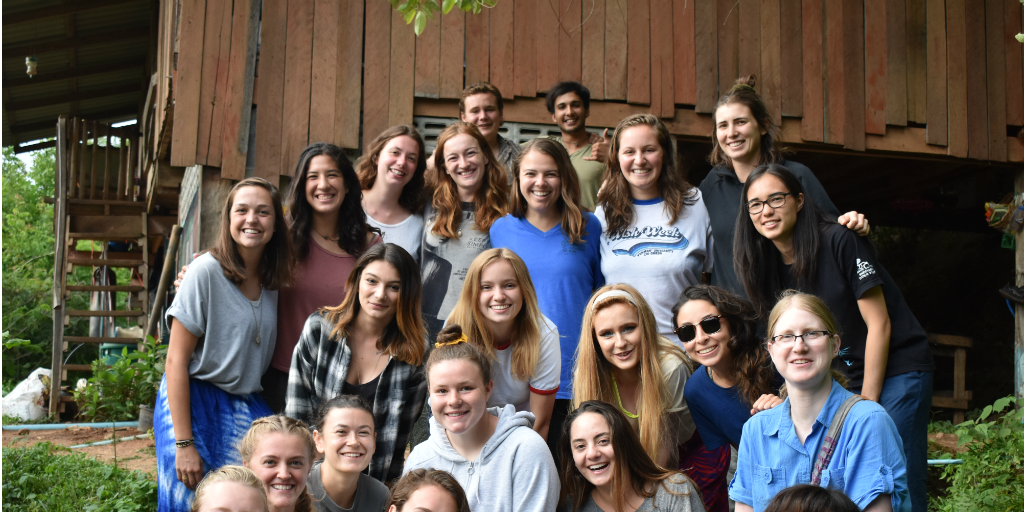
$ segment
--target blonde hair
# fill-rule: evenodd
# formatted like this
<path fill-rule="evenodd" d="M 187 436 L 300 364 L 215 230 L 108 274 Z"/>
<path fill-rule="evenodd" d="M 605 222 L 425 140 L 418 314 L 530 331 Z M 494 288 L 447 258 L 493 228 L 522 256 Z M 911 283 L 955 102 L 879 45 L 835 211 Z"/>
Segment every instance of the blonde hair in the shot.
<path fill-rule="evenodd" d="M 273 415 L 254 420 L 246 433 L 237 446 L 244 463 L 248 464 L 263 438 L 272 433 L 282 433 L 300 438 L 307 448 L 310 468 L 316 453 L 316 445 L 307 425 L 303 422 L 283 415 Z M 297 500 L 295 510 L 297 512 L 312 512 L 313 508 L 312 499 L 307 488 Z"/>
<path fill-rule="evenodd" d="M 808 312 L 818 318 L 822 323 L 827 331 L 831 333 L 830 340 L 840 335 L 840 327 L 835 317 L 825 303 L 819 297 L 792 289 L 786 289 L 780 296 L 778 301 L 772 309 L 768 318 L 768 341 L 774 335 L 777 324 L 783 314 L 789 310 L 795 308 Z M 845 388 L 848 382 L 847 376 L 834 368 L 830 368 L 830 376 Z M 780 394 L 785 398 L 785 385 Z M 830 346 L 830 357 L 832 351 Z"/>
<path fill-rule="evenodd" d="M 493 333 L 482 325 L 478 303 L 481 290 L 481 278 L 483 270 L 489 265 L 500 260 L 508 261 L 512 267 L 522 292 L 523 304 L 522 308 L 513 321 L 511 371 L 512 375 L 519 380 L 525 381 L 531 376 L 540 357 L 541 321 L 542 316 L 539 308 L 535 289 L 525 263 L 517 254 L 506 248 L 492 248 L 481 253 L 473 261 L 468 270 L 459 300 L 448 319 L 448 323 L 464 326 L 469 342 L 476 346 L 493 362 L 497 357 Z"/>
<path fill-rule="evenodd" d="M 228 482 L 238 483 L 258 491 L 263 501 L 263 510 L 268 511 L 269 507 L 266 490 L 263 483 L 253 471 L 243 466 L 229 465 L 209 472 L 200 482 L 197 487 L 190 508 L 190 512 L 197 512 L 201 509 L 203 500 L 211 487 L 217 483 Z"/>
<path fill-rule="evenodd" d="M 594 317 L 600 311 L 616 304 L 625 304 L 636 309 L 641 340 L 638 350 L 639 359 L 636 369 L 639 373 L 638 406 L 638 436 L 643 447 L 651 458 L 657 459 L 663 444 L 669 441 L 663 438 L 663 413 L 673 398 L 666 386 L 660 363 L 663 357 L 674 355 L 689 366 L 689 359 L 683 351 L 659 335 L 655 318 L 650 306 L 635 288 L 626 284 L 605 285 L 595 292 L 588 303 L 583 319 L 573 378 L 572 408 L 577 408 L 590 399 L 616 404 L 615 391 L 609 378 L 614 368 L 604 357 L 594 329 Z M 625 292 L 629 297 L 621 293 L 602 297 L 606 293 L 614 290 Z"/>

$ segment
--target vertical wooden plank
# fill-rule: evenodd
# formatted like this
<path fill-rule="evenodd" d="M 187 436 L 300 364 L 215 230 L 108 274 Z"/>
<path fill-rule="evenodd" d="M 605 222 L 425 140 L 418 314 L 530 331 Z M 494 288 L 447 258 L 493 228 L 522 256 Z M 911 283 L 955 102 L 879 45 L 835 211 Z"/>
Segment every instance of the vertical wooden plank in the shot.
<path fill-rule="evenodd" d="M 848 150 L 865 151 L 865 116 L 864 17 L 862 0 L 843 0 L 843 56 L 845 88 L 844 123 L 844 145 Z"/>
<path fill-rule="evenodd" d="M 732 87 L 739 76 L 738 63 L 739 9 L 739 2 L 735 0 L 718 0 L 717 5 L 718 10 L 717 17 L 718 28 L 719 93 L 724 94 Z"/>
<path fill-rule="evenodd" d="M 886 125 L 885 119 L 886 101 L 886 68 L 887 64 L 886 37 L 886 9 L 885 0 L 864 0 L 865 47 L 865 101 L 866 105 L 865 116 L 865 131 L 872 134 L 885 135 Z"/>
<path fill-rule="evenodd" d="M 513 71 L 514 57 L 513 35 L 514 29 L 514 2 L 499 2 L 490 11 L 491 22 L 490 41 L 490 82 L 498 88 L 504 98 L 509 99 L 514 97 Z"/>
<path fill-rule="evenodd" d="M 309 142 L 334 142 L 335 124 L 335 107 L 337 76 L 336 70 L 340 19 L 340 0 L 315 0 L 314 13 L 311 66 L 309 125 Z"/>
<path fill-rule="evenodd" d="M 605 53 L 606 57 L 605 70 L 605 99 L 614 100 L 625 100 L 627 96 L 628 83 L 627 72 L 628 52 L 627 45 L 627 21 L 626 2 L 619 0 L 606 0 L 605 19 Z M 538 36 L 538 53 L 543 54 L 544 43 Z M 539 25 L 539 30 L 546 30 L 545 26 Z M 542 78 L 538 67 L 538 81 Z M 544 7 L 539 7 L 543 17 Z"/>
<path fill-rule="evenodd" d="M 825 27 L 823 36 L 825 43 L 825 142 L 833 144 L 845 144 L 844 131 L 846 120 L 846 89 L 844 50 L 844 36 L 843 1 L 826 1 L 824 3 L 824 11 Z"/>
<path fill-rule="evenodd" d="M 265 178 L 276 184 L 278 175 L 291 173 L 292 165 L 284 166 L 282 158 L 282 128 L 286 51 L 287 11 L 287 0 L 263 0 L 263 8 L 259 70 L 258 110 L 254 152 L 255 176 Z"/>
<path fill-rule="evenodd" d="M 986 0 L 986 43 L 988 94 L 989 148 L 989 159 L 999 161 L 1006 161 L 1007 157 L 1006 126 L 1006 61 L 1005 53 L 1006 45 L 1004 41 L 1005 33 L 1004 19 L 1005 11 L 1002 0 Z"/>
<path fill-rule="evenodd" d="M 178 78 L 175 93 L 175 113 L 173 124 L 170 160 L 172 166 L 189 166 L 195 164 L 197 151 L 197 135 L 202 67 L 206 4 L 206 0 L 181 0 L 179 28 L 180 32 L 177 65 Z"/>
<path fill-rule="evenodd" d="M 78 176 L 78 199 L 86 199 L 86 181 L 85 174 L 88 149 L 87 143 L 89 134 L 88 131 L 87 121 L 79 118 L 78 123 L 79 127 L 78 134 L 80 145 L 78 153 L 78 167 L 79 171 Z"/>
<path fill-rule="evenodd" d="M 205 18 L 202 53 L 202 63 L 197 123 L 197 133 L 196 164 L 206 165 L 210 144 L 211 127 L 214 108 L 221 40 L 221 34 L 226 2 L 208 2 Z M 267 0 L 267 4 L 276 1 Z M 283 77 L 283 70 L 279 75 Z M 261 102 L 261 116 L 263 106 Z M 275 0 L 282 3 L 284 0 Z"/>
<path fill-rule="evenodd" d="M 660 70 L 659 79 L 656 84 L 652 75 L 652 104 L 656 101 L 660 103 L 660 116 L 666 118 L 673 118 L 675 114 L 675 77 L 673 51 L 673 9 L 672 0 L 651 0 L 651 49 L 652 69 L 656 67 Z M 654 99 L 657 94 L 658 100 Z"/>
<path fill-rule="evenodd" d="M 482 9 L 480 14 L 466 13 L 466 43 L 465 50 L 466 86 L 476 83 L 489 80 L 489 34 L 490 24 L 489 17 L 491 9 Z"/>
<path fill-rule="evenodd" d="M 590 90 L 592 99 L 603 99 L 605 95 L 604 86 L 605 62 L 605 0 L 594 0 L 583 5 L 582 48 L 582 63 L 581 82 Z M 517 24 L 519 4 L 517 1 Z M 518 67 L 518 58 L 519 52 L 516 52 Z"/>
<path fill-rule="evenodd" d="M 98 123 L 93 120 L 90 130 L 90 136 L 92 140 L 92 163 L 90 168 L 89 199 L 97 199 L 95 191 L 97 179 L 98 157 L 99 138 L 98 133 Z"/>
<path fill-rule="evenodd" d="M 103 186 L 101 199 L 107 201 L 110 182 L 110 164 L 111 142 L 112 131 L 114 131 L 109 124 L 103 125 L 106 138 L 106 143 L 104 149 L 103 182 Z M 122 147 L 125 143 L 122 137 L 120 144 Z M 121 130 L 116 130 L 120 136 Z"/>
<path fill-rule="evenodd" d="M 968 157 L 968 110 L 967 87 L 967 42 L 965 12 L 965 0 L 946 0 L 947 45 L 948 141 L 948 155 L 963 158 Z"/>
<path fill-rule="evenodd" d="M 781 25 L 781 7 L 780 0 L 761 0 L 760 5 L 760 71 L 759 77 L 760 87 L 760 94 L 767 107 L 769 113 L 775 122 L 781 125 L 782 119 L 782 106 Z"/>
<path fill-rule="evenodd" d="M 258 25 L 260 5 L 259 0 L 235 0 L 232 18 L 231 52 L 223 135 L 221 173 L 222 178 L 238 180 L 244 179 L 248 149 L 248 140 L 252 106 L 256 49 L 258 42 Z M 308 25 L 311 33 L 312 24 Z"/>
<path fill-rule="evenodd" d="M 432 18 L 428 20 L 422 33 L 416 37 L 416 54 L 415 95 L 418 97 L 439 98 L 440 84 L 440 55 L 441 33 L 440 27 L 442 15 L 439 11 Z"/>
<path fill-rule="evenodd" d="M 906 0 L 907 25 L 907 95 L 908 121 L 923 124 L 927 122 L 927 31 L 926 0 Z"/>
<path fill-rule="evenodd" d="M 132 170 L 134 161 L 131 157 L 136 147 L 136 140 L 131 137 L 129 131 L 123 130 L 121 136 L 121 144 L 118 150 L 118 169 L 116 185 L 116 200 L 123 200 L 125 193 L 125 188 L 130 187 L 134 180 Z M 126 151 L 126 144 L 128 147 Z"/>
<path fill-rule="evenodd" d="M 536 21 L 538 4 L 536 0 L 521 0 L 514 3 L 514 34 L 515 50 L 513 54 L 514 62 L 513 93 L 517 96 L 536 96 L 537 88 L 537 55 L 536 34 L 537 28 Z M 601 96 L 596 97 L 600 99 L 603 95 L 603 25 L 604 21 L 602 16 L 600 23 L 601 36 L 602 73 Z M 588 84 L 593 94 L 595 89 L 592 85 Z M 600 2 L 603 10 L 604 2 Z"/>
<path fill-rule="evenodd" d="M 75 185 L 80 182 L 79 175 L 80 168 L 79 161 L 79 155 L 81 151 L 80 134 L 79 130 L 80 124 L 77 118 L 72 118 L 67 121 L 70 134 L 70 157 L 68 161 L 68 179 L 65 187 L 68 191 L 68 197 L 75 196 L 80 199 L 82 198 L 82 192 L 80 188 Z"/>
<path fill-rule="evenodd" d="M 222 161 L 222 139 L 221 135 L 224 129 L 225 111 L 227 103 L 227 92 L 230 60 L 232 25 L 232 9 L 230 5 L 226 5 L 221 20 L 221 26 L 219 38 L 220 43 L 216 60 L 216 82 L 213 103 L 214 107 L 212 112 L 209 136 L 209 149 L 207 155 L 207 165 L 220 168 Z"/>
<path fill-rule="evenodd" d="M 803 84 L 802 75 L 803 71 L 802 20 L 802 0 L 781 0 L 780 11 L 780 23 L 781 71 L 781 94 L 782 116 L 803 116 Z"/>
<path fill-rule="evenodd" d="M 310 120 L 312 43 L 314 16 L 314 5 L 308 2 L 298 1 L 290 1 L 287 7 L 286 51 L 282 123 L 282 150 L 280 166 L 283 169 L 293 169 L 300 155 L 309 142 L 309 126 Z"/>
<path fill-rule="evenodd" d="M 907 111 L 907 37 L 906 8 L 905 0 L 886 0 L 886 40 L 887 44 L 886 69 L 886 93 L 885 114 L 886 124 L 902 126 L 906 126 L 908 118 Z"/>
<path fill-rule="evenodd" d="M 374 1 L 365 2 L 365 33 L 373 36 L 365 38 L 363 65 L 363 131 L 362 144 L 364 148 L 371 140 L 388 127 L 389 113 L 389 82 L 391 46 L 391 15 L 392 9 L 389 3 Z M 461 65 L 458 73 L 461 79 Z"/>
<path fill-rule="evenodd" d="M 560 0 L 559 7 L 561 26 L 558 35 L 558 81 L 581 81 L 581 23 L 582 19 L 581 2 L 574 0 Z"/>
<path fill-rule="evenodd" d="M 1006 104 L 1007 124 L 1017 126 L 1024 125 L 1024 62 L 1022 62 L 1022 44 L 1016 41 L 1015 35 L 1022 32 L 1022 4 L 1012 2 L 1004 2 L 1004 36 L 1006 56 L 1006 66 L 1005 70 L 1006 82 Z"/>
<path fill-rule="evenodd" d="M 718 36 L 717 5 L 707 2 L 697 2 L 693 3 L 694 15 L 695 39 L 695 64 L 696 112 L 711 113 L 717 101 L 718 93 Z"/>
<path fill-rule="evenodd" d="M 354 149 L 359 147 L 360 112 L 361 107 L 363 66 L 362 55 L 364 12 L 364 2 L 360 0 L 343 0 L 341 10 L 341 34 L 338 39 L 337 63 L 336 68 L 337 75 L 336 86 L 334 139 L 339 146 Z M 458 75 L 461 80 L 461 67 Z M 445 17 L 457 17 L 453 14 Z"/>
<path fill-rule="evenodd" d="M 460 11 L 441 16 L 441 46 L 440 69 L 440 97 L 445 98 L 458 98 L 464 87 L 464 76 L 465 24 L 466 15 Z"/>
<path fill-rule="evenodd" d="M 737 77 L 752 75 L 761 78 L 761 45 L 760 41 L 761 23 L 760 18 L 761 0 L 740 0 L 739 4 L 733 14 L 736 15 L 738 10 L 738 39 L 737 58 L 738 66 Z M 763 89 L 758 85 L 759 90 Z"/>
<path fill-rule="evenodd" d="M 415 34 L 411 25 L 406 25 L 402 15 L 397 11 L 392 11 L 389 99 L 389 106 L 388 127 L 400 124 L 411 124 L 413 120 L 413 108 L 415 56 Z M 371 139 L 377 135 L 375 133 L 370 135 Z"/>
<path fill-rule="evenodd" d="M 628 103 L 650 104 L 651 100 L 650 17 L 650 4 L 644 1 L 630 2 L 627 14 L 627 67 L 628 71 L 627 94 Z"/>
<path fill-rule="evenodd" d="M 927 117 L 926 140 L 927 144 L 947 145 L 948 138 L 947 125 L 947 96 L 946 37 L 945 0 L 928 0 L 926 7 L 927 29 Z"/>
<path fill-rule="evenodd" d="M 986 59 L 980 57 L 986 53 L 985 25 L 986 21 L 984 5 L 979 2 L 972 2 L 964 8 L 966 33 L 967 105 L 968 139 L 968 158 L 983 160 L 989 159 L 988 114 L 988 93 Z"/>
<path fill-rule="evenodd" d="M 675 88 L 675 103 L 691 105 L 696 105 L 696 73 L 695 50 L 695 12 L 694 3 L 687 0 L 673 0 L 673 53 L 675 72 L 674 80 Z"/>

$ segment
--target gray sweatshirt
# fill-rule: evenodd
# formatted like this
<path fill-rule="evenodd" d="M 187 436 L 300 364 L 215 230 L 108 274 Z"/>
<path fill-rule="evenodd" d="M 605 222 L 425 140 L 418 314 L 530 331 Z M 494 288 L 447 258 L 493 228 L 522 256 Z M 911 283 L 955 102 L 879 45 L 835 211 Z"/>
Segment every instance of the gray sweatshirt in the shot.
<path fill-rule="evenodd" d="M 495 432 L 482 449 L 476 461 L 470 462 L 457 452 L 450 443 L 443 429 L 433 416 L 429 421 L 431 435 L 427 441 L 416 446 L 406 461 L 404 471 L 408 472 L 418 468 L 439 469 L 451 473 L 465 490 L 471 511 L 504 512 L 552 512 L 556 509 L 560 488 L 556 468 L 545 441 L 532 430 L 534 415 L 528 411 L 516 412 L 513 405 L 489 408 L 487 412 L 499 418 Z"/>

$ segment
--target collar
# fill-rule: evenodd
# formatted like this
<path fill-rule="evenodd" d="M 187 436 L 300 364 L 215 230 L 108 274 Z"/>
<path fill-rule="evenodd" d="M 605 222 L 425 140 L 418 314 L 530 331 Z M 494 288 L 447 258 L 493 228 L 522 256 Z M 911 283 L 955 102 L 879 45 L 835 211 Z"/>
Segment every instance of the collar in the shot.
<path fill-rule="evenodd" d="M 664 202 L 664 198 L 661 196 L 653 199 L 645 200 L 640 200 L 631 198 L 632 204 L 637 205 L 651 205 L 658 204 Z"/>
<path fill-rule="evenodd" d="M 825 429 L 829 427 L 838 409 L 842 404 L 852 393 L 843 388 L 838 382 L 833 379 L 830 393 L 815 422 Z M 792 425 L 791 414 L 791 403 L 788 396 L 784 402 L 770 411 L 766 411 L 758 414 L 774 413 L 768 415 L 764 425 L 763 434 L 767 436 L 778 436 L 783 420 Z"/>

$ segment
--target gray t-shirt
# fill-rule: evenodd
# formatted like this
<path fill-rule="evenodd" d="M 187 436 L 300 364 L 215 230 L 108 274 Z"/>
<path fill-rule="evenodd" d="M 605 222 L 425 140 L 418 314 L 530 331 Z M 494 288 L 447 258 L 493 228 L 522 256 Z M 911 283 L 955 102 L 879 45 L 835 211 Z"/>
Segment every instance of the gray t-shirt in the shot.
<path fill-rule="evenodd" d="M 278 291 L 263 290 L 260 300 L 254 302 L 245 297 L 237 286 L 226 278 L 218 261 L 207 252 L 193 261 L 166 315 L 168 326 L 174 318 L 199 339 L 188 365 L 189 377 L 211 383 L 229 393 L 243 395 L 262 391 L 260 380 L 270 363 L 276 341 Z M 260 336 L 257 344 L 257 328 Z"/>
<path fill-rule="evenodd" d="M 663 484 L 657 484 L 655 495 L 644 500 L 636 512 L 668 511 L 675 512 L 705 511 L 705 508 L 695 487 L 689 479 L 676 474 L 667 478 Z M 577 512 L 605 512 L 594 502 L 592 495 L 587 497 L 583 504 Z M 560 512 L 573 512 L 571 495 L 558 511 Z"/>
<path fill-rule="evenodd" d="M 423 215 L 417 214 L 413 214 L 396 224 L 386 224 L 376 220 L 367 214 L 367 222 L 369 225 L 380 229 L 383 234 L 383 242 L 388 243 L 393 243 L 403 248 L 418 262 L 420 255 L 420 247 L 423 235 L 424 223 Z"/>
<path fill-rule="evenodd" d="M 390 492 L 384 484 L 364 473 L 360 473 L 352 506 L 348 509 L 343 508 L 336 504 L 325 491 L 321 478 L 321 463 L 317 462 L 313 467 L 307 481 L 308 492 L 313 496 L 314 509 L 318 512 L 383 512 L 390 498 Z"/>

